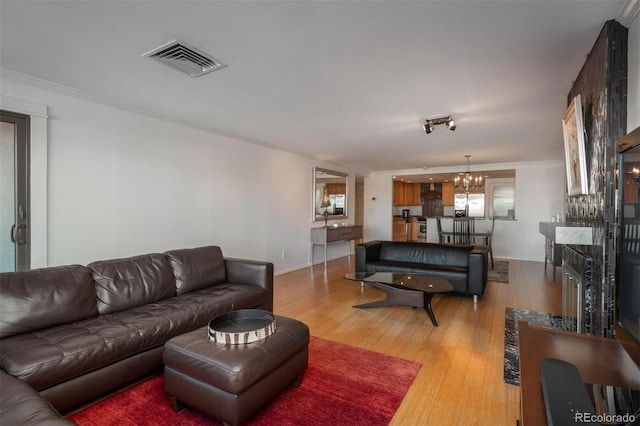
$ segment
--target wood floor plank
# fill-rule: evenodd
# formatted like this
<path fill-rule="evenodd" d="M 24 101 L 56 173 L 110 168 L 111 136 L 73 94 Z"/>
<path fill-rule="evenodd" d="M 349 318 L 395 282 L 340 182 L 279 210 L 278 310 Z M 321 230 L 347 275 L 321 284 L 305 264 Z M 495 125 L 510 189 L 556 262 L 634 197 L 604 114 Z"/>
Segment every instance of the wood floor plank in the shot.
<path fill-rule="evenodd" d="M 314 336 L 345 343 L 417 362 L 422 366 L 390 425 L 515 425 L 519 414 L 519 387 L 503 383 L 504 315 L 506 307 L 518 308 L 555 313 L 561 313 L 561 295 L 560 272 L 555 282 L 550 271 L 545 274 L 543 262 L 509 261 L 509 283 L 489 282 L 484 296 L 475 306 L 471 297 L 455 295 L 436 295 L 431 303 L 440 327 L 434 327 L 423 309 L 414 309 L 410 307 L 385 307 L 357 310 L 354 305 L 382 299 L 385 294 L 380 290 L 345 279 L 343 275 L 354 270 L 354 255 L 330 261 L 326 269 L 321 264 L 276 276 L 274 286 L 274 310 L 276 314 L 292 317 L 305 322 Z"/>

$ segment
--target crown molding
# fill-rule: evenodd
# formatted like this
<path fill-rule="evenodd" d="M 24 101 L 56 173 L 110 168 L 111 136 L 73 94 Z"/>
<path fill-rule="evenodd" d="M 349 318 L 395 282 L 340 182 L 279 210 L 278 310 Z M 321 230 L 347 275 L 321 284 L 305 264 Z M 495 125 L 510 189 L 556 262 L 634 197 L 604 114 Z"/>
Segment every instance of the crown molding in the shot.
<path fill-rule="evenodd" d="M 616 19 L 619 22 L 626 27 L 628 27 L 637 19 L 640 12 L 640 0 L 627 0 L 620 11 Z"/>
<path fill-rule="evenodd" d="M 288 152 L 299 156 L 310 157 L 301 153 L 290 151 L 286 151 L 272 144 L 245 136 L 226 131 L 210 126 L 192 121 L 185 118 L 174 116 L 164 113 L 132 105 L 93 93 L 29 75 L 2 68 L 0 68 L 0 81 L 5 80 L 9 80 L 35 87 L 37 87 L 60 94 L 130 112 L 140 114 L 161 120 L 170 122 L 222 136 L 273 149 Z"/>
<path fill-rule="evenodd" d="M 339 167 L 349 169 L 353 169 L 353 167 L 328 159 L 319 159 L 311 155 L 293 150 L 287 150 L 272 144 L 202 124 L 184 118 L 172 116 L 167 114 L 135 106 L 86 91 L 21 73 L 6 69 L 0 67 L 0 81 L 5 80 L 12 80 L 24 84 L 40 88 L 64 95 L 135 113 L 144 115 L 164 121 L 171 122 L 191 128 L 201 130 L 210 133 L 243 141 L 244 142 L 268 148 L 321 162 L 332 167 Z M 368 171 L 357 170 L 362 174 L 368 174 Z M 3 99 L 8 99 L 4 95 Z"/>

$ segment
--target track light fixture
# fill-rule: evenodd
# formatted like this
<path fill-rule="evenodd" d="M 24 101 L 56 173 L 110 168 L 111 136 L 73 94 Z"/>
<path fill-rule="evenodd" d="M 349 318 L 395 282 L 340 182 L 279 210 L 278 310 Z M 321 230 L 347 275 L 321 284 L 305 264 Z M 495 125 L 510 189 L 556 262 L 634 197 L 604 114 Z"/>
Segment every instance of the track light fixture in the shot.
<path fill-rule="evenodd" d="M 454 131 L 456 128 L 456 124 L 454 120 L 451 116 L 442 117 L 426 119 L 423 128 L 427 135 L 434 131 L 434 125 L 445 124 L 449 130 Z"/>
<path fill-rule="evenodd" d="M 448 129 L 452 131 L 454 131 L 456 128 L 456 124 L 454 120 L 450 117 L 449 117 L 447 121 L 445 123 Z"/>
<path fill-rule="evenodd" d="M 423 126 L 424 130 L 426 133 L 426 134 L 430 134 L 434 129 L 433 124 L 431 121 L 427 121 Z"/>

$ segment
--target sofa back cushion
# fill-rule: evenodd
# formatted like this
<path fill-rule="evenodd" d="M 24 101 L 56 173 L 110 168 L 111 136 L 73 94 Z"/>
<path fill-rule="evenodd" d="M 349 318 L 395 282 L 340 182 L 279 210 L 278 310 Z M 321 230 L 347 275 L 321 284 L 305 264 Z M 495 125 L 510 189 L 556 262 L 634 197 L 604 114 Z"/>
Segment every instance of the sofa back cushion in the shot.
<path fill-rule="evenodd" d="M 129 258 L 99 261 L 89 264 L 95 284 L 95 290 L 98 300 L 98 308 L 100 315 L 124 310 L 174 296 L 176 295 L 174 278 L 171 268 L 164 255 L 160 254 L 149 254 Z"/>
<path fill-rule="evenodd" d="M 180 294 L 200 289 L 221 283 L 226 282 L 226 271 L 224 258 L 220 247 L 214 246 L 209 246 L 197 248 L 174 250 L 165 253 L 172 267 L 176 283 L 177 293 Z"/>
<path fill-rule="evenodd" d="M 0 274 L 0 338 L 30 332 L 85 319 L 98 315 L 96 295 L 93 280 L 89 269 L 78 264 L 69 266 L 55 267 Z"/>
<path fill-rule="evenodd" d="M 469 252 L 472 250 L 473 246 L 459 246 L 430 243 L 384 241 L 381 246 L 380 253 L 380 260 L 401 262 L 405 262 L 427 264 L 467 268 Z"/>

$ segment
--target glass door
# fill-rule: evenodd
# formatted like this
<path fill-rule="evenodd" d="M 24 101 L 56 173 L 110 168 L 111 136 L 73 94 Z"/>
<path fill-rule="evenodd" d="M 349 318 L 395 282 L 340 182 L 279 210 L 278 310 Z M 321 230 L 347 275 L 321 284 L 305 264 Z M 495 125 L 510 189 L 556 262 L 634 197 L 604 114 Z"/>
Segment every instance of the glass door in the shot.
<path fill-rule="evenodd" d="M 28 130 L 29 117 L 21 114 L 17 114 L 5 111 L 0 111 L 0 272 L 6 272 L 29 269 L 30 265 L 29 190 L 29 157 Z"/>

